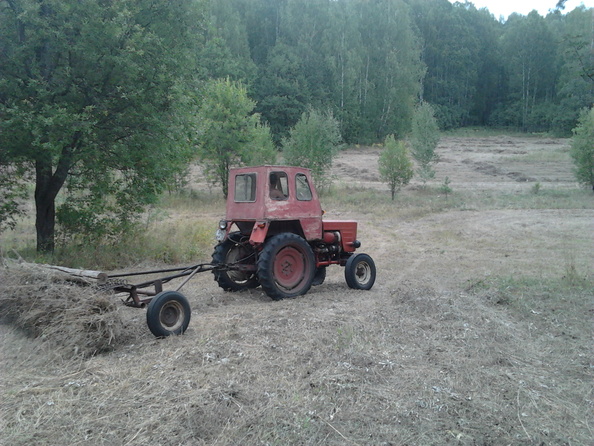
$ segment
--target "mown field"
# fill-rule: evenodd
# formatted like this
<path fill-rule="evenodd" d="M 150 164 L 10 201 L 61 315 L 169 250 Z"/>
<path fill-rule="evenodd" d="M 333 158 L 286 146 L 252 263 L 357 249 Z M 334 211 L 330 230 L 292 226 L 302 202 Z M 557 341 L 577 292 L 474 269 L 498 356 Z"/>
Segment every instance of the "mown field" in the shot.
<path fill-rule="evenodd" d="M 299 298 L 273 302 L 259 290 L 229 294 L 219 289 L 210 274 L 198 275 L 183 290 L 193 309 L 189 330 L 182 336 L 158 341 L 147 330 L 144 311 L 122 306 L 116 296 L 98 296 L 95 291 L 24 275 L 9 261 L 0 273 L 3 311 L 20 298 L 19 316 L 0 326 L 0 445 L 443 445 L 591 445 L 594 407 L 592 332 L 594 285 L 594 197 L 590 191 L 579 189 L 573 180 L 567 140 L 468 133 L 446 136 L 440 144 L 436 179 L 424 187 L 415 180 L 393 200 L 377 174 L 378 147 L 351 148 L 337 156 L 333 170 L 334 186 L 321 197 L 327 218 L 359 220 L 361 251 L 372 255 L 379 270 L 376 285 L 369 292 L 348 289 L 341 268 L 330 269 L 326 282 Z M 124 240 L 119 248 L 69 250 L 60 253 L 59 262 L 75 267 L 133 270 L 210 260 L 216 223 L 224 213 L 224 202 L 203 184 L 197 172 L 185 194 L 164 197 L 162 204 L 145 215 L 145 231 L 135 240 Z M 0 237 L 5 254 L 14 256 L 13 249 L 27 256 L 31 229 L 26 224 Z M 86 331 L 102 336 L 101 353 L 95 354 Z M 441 186 L 447 175 L 452 192 L 445 195 Z M 79 306 L 85 301 L 94 302 L 83 314 Z M 49 329 L 51 317 L 60 321 Z"/>

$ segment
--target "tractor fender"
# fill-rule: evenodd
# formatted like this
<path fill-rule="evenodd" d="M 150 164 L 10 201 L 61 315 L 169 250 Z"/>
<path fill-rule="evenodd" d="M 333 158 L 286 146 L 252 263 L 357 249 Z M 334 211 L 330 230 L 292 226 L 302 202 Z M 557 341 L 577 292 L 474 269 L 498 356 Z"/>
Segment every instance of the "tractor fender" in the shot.
<path fill-rule="evenodd" d="M 294 220 L 259 220 L 255 222 L 250 235 L 250 243 L 254 246 L 262 245 L 268 237 L 284 232 L 288 232 L 296 234 L 308 241 L 319 240 L 322 238 L 322 221 L 318 218 L 301 218 Z"/>
<path fill-rule="evenodd" d="M 270 225 L 270 221 L 264 220 L 262 221 L 256 221 L 252 229 L 250 237 L 250 242 L 253 246 L 257 246 L 263 244 L 267 236 L 268 230 Z"/>

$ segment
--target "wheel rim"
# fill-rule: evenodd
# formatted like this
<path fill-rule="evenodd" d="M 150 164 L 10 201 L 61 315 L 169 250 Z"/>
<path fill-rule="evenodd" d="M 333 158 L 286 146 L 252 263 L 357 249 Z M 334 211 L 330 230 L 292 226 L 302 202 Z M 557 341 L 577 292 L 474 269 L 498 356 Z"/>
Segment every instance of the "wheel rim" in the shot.
<path fill-rule="evenodd" d="M 286 290 L 292 290 L 301 284 L 306 276 L 306 262 L 303 254 L 300 250 L 293 246 L 287 246 L 279 251 L 275 258 L 274 265 L 274 278 L 278 285 Z"/>
<path fill-rule="evenodd" d="M 372 269 L 369 263 L 365 261 L 361 261 L 356 264 L 355 268 L 354 273 L 355 278 L 359 284 L 363 286 L 367 284 L 371 280 L 372 276 Z"/>
<path fill-rule="evenodd" d="M 159 320 L 161 324 L 165 328 L 170 331 L 174 331 L 178 329 L 183 325 L 184 315 L 184 310 L 182 306 L 179 302 L 171 301 L 162 307 L 159 316 Z"/>
<path fill-rule="evenodd" d="M 250 256 L 247 251 L 244 247 L 240 245 L 236 245 L 228 251 L 226 258 L 226 263 L 230 264 L 241 263 L 246 263 L 244 262 L 240 262 Z M 227 276 L 234 282 L 240 285 L 244 284 L 253 278 L 253 273 L 248 272 L 244 271 L 235 270 L 231 270 L 227 272 Z"/>

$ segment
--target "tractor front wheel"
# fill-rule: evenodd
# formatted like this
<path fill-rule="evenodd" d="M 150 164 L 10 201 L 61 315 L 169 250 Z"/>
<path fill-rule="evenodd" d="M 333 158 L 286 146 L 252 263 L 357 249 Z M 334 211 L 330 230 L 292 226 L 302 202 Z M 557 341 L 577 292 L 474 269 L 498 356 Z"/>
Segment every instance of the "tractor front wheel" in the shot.
<path fill-rule="evenodd" d="M 172 335 L 179 335 L 184 333 L 189 325 L 191 314 L 190 306 L 185 296 L 179 292 L 173 291 L 165 291 L 156 295 L 149 304 L 147 310 L 147 324 L 150 330 L 155 336 L 160 338 Z"/>
<path fill-rule="evenodd" d="M 266 242 L 259 256 L 257 267 L 258 279 L 263 289 L 269 297 L 275 300 L 303 295 L 311 288 L 315 270 L 315 260 L 313 252 L 306 240 L 294 233 L 282 233 L 272 237 Z"/>
<path fill-rule="evenodd" d="M 376 268 L 373 259 L 367 254 L 360 253 L 351 256 L 347 261 L 345 268 L 345 277 L 347 284 L 350 288 L 356 289 L 367 290 L 371 289 L 375 281 L 376 275 Z"/>

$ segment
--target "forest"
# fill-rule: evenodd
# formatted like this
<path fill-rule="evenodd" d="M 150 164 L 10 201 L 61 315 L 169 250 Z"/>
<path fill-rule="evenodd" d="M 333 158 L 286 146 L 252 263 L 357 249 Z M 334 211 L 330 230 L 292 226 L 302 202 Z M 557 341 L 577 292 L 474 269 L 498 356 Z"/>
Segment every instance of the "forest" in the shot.
<path fill-rule="evenodd" d="M 379 141 L 389 134 L 403 135 L 408 131 L 412 107 L 420 100 L 433 104 L 441 129 L 468 126 L 509 127 L 525 132 L 551 132 L 557 135 L 569 136 L 582 108 L 591 106 L 594 96 L 593 10 L 582 7 L 569 12 L 556 10 L 543 17 L 535 11 L 526 16 L 515 14 L 500 22 L 487 9 L 477 9 L 471 2 L 451 4 L 448 0 L 387 0 L 371 1 L 349 0 L 224 0 L 210 3 L 210 18 L 203 60 L 209 76 L 239 79 L 249 88 L 250 95 L 257 103 L 257 110 L 270 125 L 277 139 L 296 123 L 306 106 L 331 109 L 339 120 L 344 140 L 349 143 L 367 143 Z"/>

